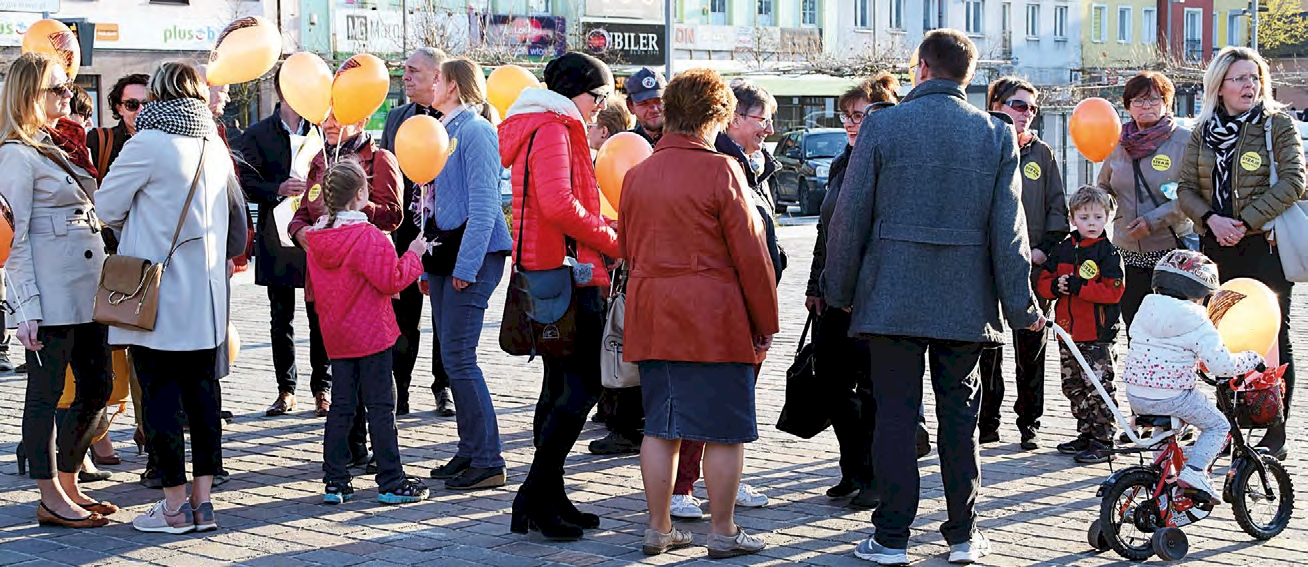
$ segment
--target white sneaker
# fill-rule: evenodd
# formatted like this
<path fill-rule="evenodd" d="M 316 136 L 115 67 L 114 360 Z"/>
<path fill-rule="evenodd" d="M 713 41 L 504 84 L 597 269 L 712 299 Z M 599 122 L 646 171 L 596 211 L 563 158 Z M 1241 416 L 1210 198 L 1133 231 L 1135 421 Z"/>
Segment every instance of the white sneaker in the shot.
<path fill-rule="evenodd" d="M 742 482 L 739 485 L 736 503 L 737 506 L 752 508 L 758 508 L 766 506 L 769 502 L 768 497 L 752 487 Z"/>
<path fill-rule="evenodd" d="M 991 544 L 986 536 L 979 529 L 973 532 L 970 540 L 959 544 L 951 545 L 948 561 L 953 564 L 969 564 L 974 563 L 992 552 Z"/>
<path fill-rule="evenodd" d="M 674 518 L 685 520 L 698 520 L 703 518 L 703 513 L 700 501 L 692 495 L 673 495 L 671 500 L 670 515 Z"/>
<path fill-rule="evenodd" d="M 1195 489 L 1206 492 L 1209 497 L 1214 500 L 1220 497 L 1221 493 L 1215 490 L 1205 472 L 1187 466 L 1182 469 L 1178 476 L 1178 480 L 1183 484 Z"/>

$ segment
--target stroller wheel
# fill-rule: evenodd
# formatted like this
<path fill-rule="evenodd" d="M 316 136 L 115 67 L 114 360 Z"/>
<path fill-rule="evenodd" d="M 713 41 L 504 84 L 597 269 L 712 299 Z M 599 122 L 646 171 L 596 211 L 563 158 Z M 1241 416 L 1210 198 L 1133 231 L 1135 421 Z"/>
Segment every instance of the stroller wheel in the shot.
<path fill-rule="evenodd" d="M 1178 528 L 1166 527 L 1155 532 L 1152 537 L 1152 546 L 1155 553 L 1158 557 L 1166 561 L 1177 561 L 1183 559 L 1188 552 L 1188 540 L 1184 533 Z"/>
<path fill-rule="evenodd" d="M 1100 552 L 1110 550 L 1111 546 L 1107 538 L 1103 533 L 1101 520 L 1097 519 L 1090 524 L 1088 531 L 1088 541 L 1092 548 Z"/>

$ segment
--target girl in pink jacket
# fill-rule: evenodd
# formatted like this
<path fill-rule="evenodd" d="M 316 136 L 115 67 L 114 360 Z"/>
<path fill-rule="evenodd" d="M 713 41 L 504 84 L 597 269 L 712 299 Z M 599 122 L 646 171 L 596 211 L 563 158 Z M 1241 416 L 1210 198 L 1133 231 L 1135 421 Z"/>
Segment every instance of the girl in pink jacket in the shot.
<path fill-rule="evenodd" d="M 347 440 L 358 404 L 365 407 L 377 465 L 378 501 L 386 505 L 424 501 L 430 490 L 420 481 L 405 474 L 400 460 L 394 413 L 395 409 L 391 351 L 399 335 L 390 298 L 413 283 L 422 271 L 421 256 L 426 243 L 417 238 L 403 255 L 396 258 L 391 240 L 360 211 L 369 203 L 368 175 L 354 160 L 342 160 L 328 168 L 322 183 L 323 200 L 328 211 L 306 235 L 308 270 L 315 287 L 315 295 L 326 351 L 332 362 L 333 376 L 332 401 L 326 422 L 324 449 L 325 504 L 338 504 L 351 500 L 354 492 L 347 466 L 351 456 Z"/>

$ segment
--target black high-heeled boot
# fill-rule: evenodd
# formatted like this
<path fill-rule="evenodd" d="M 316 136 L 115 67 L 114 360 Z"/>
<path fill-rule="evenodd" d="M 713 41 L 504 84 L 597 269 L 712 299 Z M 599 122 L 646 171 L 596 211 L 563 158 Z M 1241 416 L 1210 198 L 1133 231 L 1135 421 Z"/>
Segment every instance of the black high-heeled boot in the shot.
<path fill-rule="evenodd" d="M 541 506 L 533 503 L 533 496 L 529 491 L 529 484 L 525 481 L 514 501 L 510 529 L 514 533 L 525 534 L 533 530 L 539 531 L 545 539 L 553 541 L 575 541 L 581 539 L 583 535 L 582 528 L 564 521 L 556 511 L 547 506 Z"/>
<path fill-rule="evenodd" d="M 571 501 L 567 496 L 561 476 L 553 488 L 555 508 L 559 516 L 564 522 L 583 529 L 596 529 L 600 527 L 600 518 L 597 514 L 581 512 Z"/>

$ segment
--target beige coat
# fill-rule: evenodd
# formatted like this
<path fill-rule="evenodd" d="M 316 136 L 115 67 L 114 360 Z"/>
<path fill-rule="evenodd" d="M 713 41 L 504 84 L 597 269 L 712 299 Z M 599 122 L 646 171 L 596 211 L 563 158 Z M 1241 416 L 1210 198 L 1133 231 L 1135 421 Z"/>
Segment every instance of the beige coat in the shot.
<path fill-rule="evenodd" d="M 234 179 L 233 163 L 228 150 L 216 134 L 209 135 L 203 171 L 178 241 L 178 246 L 161 279 L 159 313 L 153 333 L 110 328 L 109 343 L 115 345 L 137 345 L 164 351 L 189 351 L 216 348 L 226 339 L 229 297 L 226 269 L 226 244 L 229 220 L 228 182 Z M 163 262 L 201 156 L 201 139 L 144 129 L 132 137 L 125 145 L 95 197 L 105 225 L 121 230 L 119 253 Z"/>
<path fill-rule="evenodd" d="M 13 213 L 14 235 L 11 254 L 6 264 L 7 299 L 15 311 L 14 320 L 39 320 L 43 326 L 83 324 L 92 321 L 95 295 L 105 255 L 103 239 L 91 226 L 96 222 L 90 197 L 80 184 L 87 180 L 92 191 L 95 182 L 87 172 L 69 164 L 79 179 L 75 179 L 61 167 L 28 145 L 14 141 L 0 145 L 0 193 L 7 201 Z"/>
<path fill-rule="evenodd" d="M 1118 206 L 1113 222 L 1112 243 L 1120 249 L 1141 253 L 1155 252 L 1177 248 L 1176 238 L 1192 234 L 1192 224 L 1177 201 L 1169 199 L 1162 191 L 1162 185 L 1178 182 L 1187 145 L 1192 131 L 1178 125 L 1153 154 L 1140 160 L 1141 173 L 1154 199 L 1137 188 L 1133 161 L 1119 144 L 1105 160 L 1096 184 L 1114 196 Z M 1152 231 L 1141 240 L 1131 238 L 1126 227 L 1138 218 L 1145 218 Z"/>

